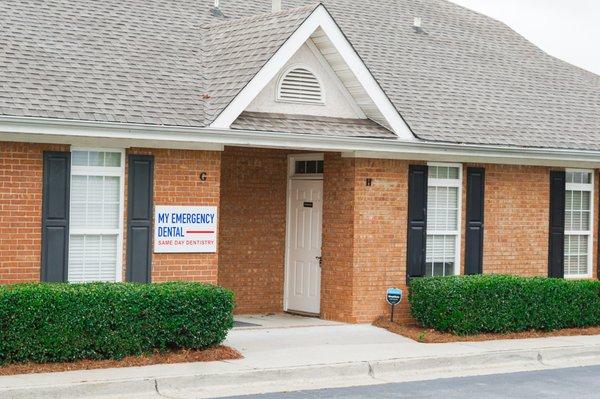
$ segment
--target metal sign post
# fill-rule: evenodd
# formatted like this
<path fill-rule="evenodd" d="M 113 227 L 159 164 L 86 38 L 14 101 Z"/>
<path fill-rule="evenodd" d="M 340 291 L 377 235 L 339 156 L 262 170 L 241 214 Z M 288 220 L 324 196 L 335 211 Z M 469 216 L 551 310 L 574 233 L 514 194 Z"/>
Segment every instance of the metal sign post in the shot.
<path fill-rule="evenodd" d="M 401 289 L 397 288 L 389 288 L 387 291 L 386 297 L 386 301 L 390 304 L 391 308 L 391 317 L 390 321 L 393 322 L 394 312 L 394 306 L 401 302 L 403 296 L 403 292 Z"/>

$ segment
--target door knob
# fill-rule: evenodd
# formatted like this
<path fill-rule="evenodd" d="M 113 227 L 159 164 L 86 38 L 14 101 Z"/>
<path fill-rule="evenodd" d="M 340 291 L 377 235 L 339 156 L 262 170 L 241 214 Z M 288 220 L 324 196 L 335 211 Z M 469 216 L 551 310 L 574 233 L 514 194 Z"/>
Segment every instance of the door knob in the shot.
<path fill-rule="evenodd" d="M 319 256 L 314 257 L 318 260 L 319 264 L 320 268 L 322 264 L 322 258 L 323 257 Z"/>

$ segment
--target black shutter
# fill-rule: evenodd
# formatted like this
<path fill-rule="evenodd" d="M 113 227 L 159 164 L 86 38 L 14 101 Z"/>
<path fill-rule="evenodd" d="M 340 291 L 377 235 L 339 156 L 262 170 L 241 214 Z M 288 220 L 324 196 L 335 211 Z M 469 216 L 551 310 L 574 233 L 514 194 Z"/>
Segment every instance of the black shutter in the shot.
<path fill-rule="evenodd" d="M 407 246 L 407 280 L 413 277 L 421 277 L 425 275 L 426 227 L 427 209 L 427 183 L 428 169 L 426 165 L 409 165 L 408 190 L 408 223 Z"/>
<path fill-rule="evenodd" d="M 42 227 L 41 280 L 48 282 L 67 282 L 69 230 L 70 169 L 71 157 L 70 152 L 43 152 L 43 186 L 42 209 Z"/>
<path fill-rule="evenodd" d="M 564 240 L 565 218 L 565 171 L 550 171 L 550 207 L 549 214 L 550 218 L 549 223 L 549 249 L 548 272 L 549 277 L 564 277 Z"/>
<path fill-rule="evenodd" d="M 466 231 L 465 254 L 465 274 L 482 274 L 483 248 L 484 220 L 484 198 L 485 172 L 484 168 L 469 167 L 467 170 L 467 193 L 466 216 Z"/>
<path fill-rule="evenodd" d="M 153 168 L 154 160 L 153 156 L 143 155 L 129 155 L 128 192 L 128 219 L 127 242 L 127 280 L 133 282 L 151 282 L 152 229 L 153 199 Z"/>

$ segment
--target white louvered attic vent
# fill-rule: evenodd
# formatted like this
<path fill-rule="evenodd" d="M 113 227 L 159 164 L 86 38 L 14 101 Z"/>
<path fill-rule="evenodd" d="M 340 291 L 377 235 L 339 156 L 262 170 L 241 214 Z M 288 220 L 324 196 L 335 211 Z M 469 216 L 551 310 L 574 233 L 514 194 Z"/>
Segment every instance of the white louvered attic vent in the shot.
<path fill-rule="evenodd" d="M 312 72 L 305 68 L 301 67 L 296 67 L 285 74 L 280 81 L 277 94 L 277 100 L 282 101 L 299 103 L 324 104 L 322 87 L 317 77 Z"/>

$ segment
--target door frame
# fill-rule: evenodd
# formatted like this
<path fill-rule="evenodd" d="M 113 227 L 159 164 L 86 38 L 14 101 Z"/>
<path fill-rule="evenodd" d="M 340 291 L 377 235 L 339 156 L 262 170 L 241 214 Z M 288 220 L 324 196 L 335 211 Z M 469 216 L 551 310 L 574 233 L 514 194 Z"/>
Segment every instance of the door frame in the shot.
<path fill-rule="evenodd" d="M 291 213 L 291 204 L 290 197 L 292 184 L 293 180 L 319 180 L 323 181 L 323 174 L 299 175 L 295 175 L 295 162 L 298 160 L 324 160 L 324 153 L 303 153 L 301 154 L 289 154 L 287 158 L 287 176 L 286 199 L 286 222 L 285 245 L 284 275 L 283 304 L 283 310 L 288 312 L 288 284 L 290 280 L 289 271 L 290 270 L 289 263 L 290 259 L 289 250 L 291 231 L 290 227 Z M 318 295 L 321 301 L 321 291 Z"/>

